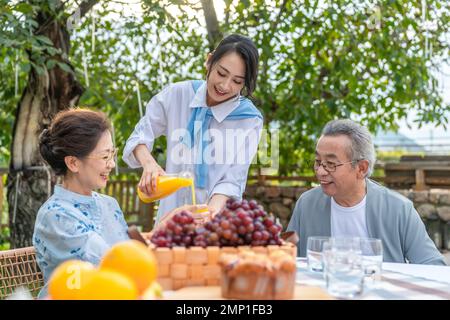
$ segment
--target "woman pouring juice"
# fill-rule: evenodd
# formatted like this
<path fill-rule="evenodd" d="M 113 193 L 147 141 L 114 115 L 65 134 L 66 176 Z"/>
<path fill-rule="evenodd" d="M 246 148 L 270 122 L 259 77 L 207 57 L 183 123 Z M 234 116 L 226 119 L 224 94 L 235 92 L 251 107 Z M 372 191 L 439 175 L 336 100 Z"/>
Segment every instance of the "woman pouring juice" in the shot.
<path fill-rule="evenodd" d="M 205 65 L 207 73 L 206 80 L 185 81 L 170 84 L 150 100 L 146 107 L 146 114 L 138 123 L 127 141 L 124 151 L 123 159 L 132 168 L 143 167 L 143 171 L 139 184 L 140 191 L 149 197 L 158 192 L 157 183 L 158 177 L 167 174 L 175 174 L 185 171 L 192 171 L 197 203 L 207 203 L 212 216 L 222 210 L 229 198 L 241 198 L 245 188 L 249 166 L 256 153 L 264 118 L 248 97 L 255 91 L 258 69 L 258 52 L 254 44 L 249 38 L 239 35 L 230 35 L 222 40 L 214 51 L 208 55 Z M 176 192 L 161 200 L 157 216 L 157 222 L 168 212 L 185 204 L 182 193 Z M 161 168 L 151 154 L 155 139 L 163 135 L 167 137 L 167 151 L 166 172 Z"/>

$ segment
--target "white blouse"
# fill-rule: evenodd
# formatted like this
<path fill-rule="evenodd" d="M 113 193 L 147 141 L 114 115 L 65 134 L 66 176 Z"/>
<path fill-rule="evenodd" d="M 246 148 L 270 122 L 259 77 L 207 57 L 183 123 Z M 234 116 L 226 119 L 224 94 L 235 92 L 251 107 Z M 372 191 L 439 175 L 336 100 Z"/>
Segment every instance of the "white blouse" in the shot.
<path fill-rule="evenodd" d="M 226 118 L 239 104 L 239 96 L 211 108 L 213 115 L 208 132 L 211 139 L 205 151 L 204 156 L 209 166 L 208 172 L 207 185 L 205 189 L 195 188 L 197 203 L 207 203 L 214 194 L 222 194 L 240 200 L 245 189 L 249 167 L 256 153 L 260 138 L 263 125 L 263 121 L 258 117 L 236 120 L 227 120 Z M 206 107 L 206 81 L 195 93 L 191 81 L 184 81 L 168 85 L 147 103 L 145 116 L 137 124 L 133 132 L 127 141 L 123 155 L 123 160 L 132 168 L 142 167 L 133 154 L 135 147 L 140 144 L 145 144 L 151 152 L 155 139 L 163 135 L 167 137 L 167 158 L 165 170 L 167 174 L 189 171 L 194 175 L 195 164 L 198 159 L 196 155 L 197 151 L 190 149 L 180 141 L 184 135 L 194 107 Z M 162 215 L 185 204 L 191 204 L 191 194 L 189 190 L 181 190 L 160 201 L 157 217 L 157 223 Z"/>

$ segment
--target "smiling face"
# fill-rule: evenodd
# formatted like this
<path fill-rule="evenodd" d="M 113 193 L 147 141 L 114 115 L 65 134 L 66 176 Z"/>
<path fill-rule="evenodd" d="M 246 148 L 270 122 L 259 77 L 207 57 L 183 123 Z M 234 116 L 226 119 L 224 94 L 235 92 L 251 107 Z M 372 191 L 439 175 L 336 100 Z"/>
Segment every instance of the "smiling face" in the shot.
<path fill-rule="evenodd" d="M 106 186 L 109 174 L 115 166 L 115 161 L 113 154 L 115 149 L 113 143 L 110 131 L 105 131 L 102 135 L 93 151 L 81 161 L 80 170 L 80 177 L 82 177 L 83 184 L 93 190 L 103 188 Z"/>
<path fill-rule="evenodd" d="M 215 106 L 240 94 L 245 84 L 245 64 L 243 59 L 235 52 L 230 53 L 225 55 L 213 65 L 207 64 L 208 75 L 207 82 L 207 102 L 208 106 Z"/>
<path fill-rule="evenodd" d="M 368 166 L 368 162 L 365 160 L 357 162 L 355 167 L 353 167 L 350 159 L 351 141 L 346 135 L 339 135 L 337 136 L 322 136 L 319 140 L 316 147 L 316 161 L 325 162 L 337 165 L 340 164 L 344 165 L 337 166 L 335 172 L 327 172 L 322 166 L 318 167 L 315 173 L 324 193 L 332 197 L 336 200 L 352 198 L 355 193 L 360 191 L 361 185 L 364 189 L 364 183 L 363 183 Z"/>
<path fill-rule="evenodd" d="M 65 177 L 65 181 L 70 185 L 69 189 L 76 192 L 89 195 L 94 190 L 106 187 L 109 174 L 115 166 L 114 156 L 115 150 L 110 131 L 104 131 L 92 152 L 86 156 L 81 158 L 70 156 L 66 157 L 65 160 L 68 170 L 68 172 Z"/>

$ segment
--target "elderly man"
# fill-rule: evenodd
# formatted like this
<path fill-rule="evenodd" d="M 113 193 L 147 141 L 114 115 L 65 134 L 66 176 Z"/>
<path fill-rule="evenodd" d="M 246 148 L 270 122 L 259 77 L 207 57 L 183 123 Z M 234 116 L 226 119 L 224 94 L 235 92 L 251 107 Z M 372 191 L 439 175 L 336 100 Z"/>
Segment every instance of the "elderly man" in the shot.
<path fill-rule="evenodd" d="M 311 236 L 331 236 L 336 237 L 343 236 L 368 237 L 381 239 L 383 244 L 383 261 L 388 262 L 445 265 L 445 261 L 426 232 L 425 227 L 411 201 L 401 195 L 378 184 L 368 178 L 372 173 L 376 157 L 371 135 L 367 129 L 350 120 L 336 120 L 328 123 L 323 130 L 322 135 L 316 144 L 316 156 L 314 167 L 320 186 L 306 192 L 298 200 L 287 229 L 289 231 L 296 231 L 299 235 L 298 256 L 306 256 L 306 248 L 307 238 Z"/>

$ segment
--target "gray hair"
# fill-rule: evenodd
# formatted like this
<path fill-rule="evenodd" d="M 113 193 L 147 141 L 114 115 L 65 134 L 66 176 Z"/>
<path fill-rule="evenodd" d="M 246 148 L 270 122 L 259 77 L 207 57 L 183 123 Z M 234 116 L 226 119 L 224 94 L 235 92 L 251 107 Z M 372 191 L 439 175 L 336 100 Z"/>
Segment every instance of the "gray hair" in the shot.
<path fill-rule="evenodd" d="M 348 153 L 350 160 L 368 160 L 369 164 L 368 171 L 365 177 L 370 177 L 373 172 L 374 165 L 376 161 L 376 155 L 374 145 L 372 140 L 372 136 L 368 129 L 349 119 L 341 119 L 337 120 L 332 120 L 326 124 L 322 132 L 322 136 L 329 136 L 346 135 L 350 139 L 351 143 L 350 152 Z"/>

